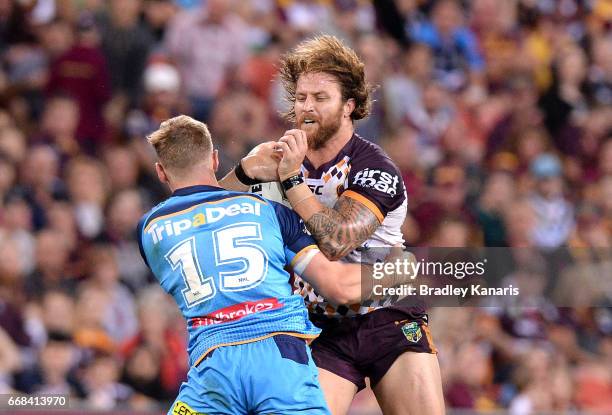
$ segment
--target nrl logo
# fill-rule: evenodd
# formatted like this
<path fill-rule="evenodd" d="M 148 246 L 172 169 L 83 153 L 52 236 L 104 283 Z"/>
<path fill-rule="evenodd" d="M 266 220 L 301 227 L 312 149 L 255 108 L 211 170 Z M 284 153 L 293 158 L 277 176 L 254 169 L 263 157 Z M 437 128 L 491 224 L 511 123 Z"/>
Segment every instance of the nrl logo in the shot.
<path fill-rule="evenodd" d="M 415 322 L 411 322 L 404 325 L 401 329 L 407 340 L 413 343 L 417 343 L 422 337 L 422 332 L 420 326 Z"/>

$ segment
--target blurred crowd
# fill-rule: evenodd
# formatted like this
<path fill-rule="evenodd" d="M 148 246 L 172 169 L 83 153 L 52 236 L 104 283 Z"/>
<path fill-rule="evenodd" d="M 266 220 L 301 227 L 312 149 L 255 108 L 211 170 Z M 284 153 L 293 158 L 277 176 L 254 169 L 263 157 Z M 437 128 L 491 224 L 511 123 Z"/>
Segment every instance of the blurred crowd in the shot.
<path fill-rule="evenodd" d="M 357 123 L 357 133 L 383 146 L 400 168 L 408 190 L 409 214 L 403 228 L 407 246 L 505 246 L 535 256 L 564 258 L 570 266 L 562 274 L 516 257 L 511 277 L 532 288 L 531 302 L 483 308 L 433 308 L 430 318 L 439 353 L 448 407 L 484 410 L 507 408 L 512 415 L 577 410 L 612 413 L 612 127 L 612 0 L 0 0 L 0 392 L 67 393 L 92 410 L 122 407 L 157 410 L 173 398 L 187 371 L 185 325 L 171 299 L 163 294 L 140 259 L 134 228 L 141 215 L 169 194 L 156 180 L 153 155 L 144 138 L 166 118 L 185 113 L 207 122 L 221 156 L 221 176 L 257 143 L 279 138 L 288 126 L 278 114 L 288 105 L 275 75 L 278 57 L 306 37 L 325 32 L 340 37 L 363 57 L 368 81 L 377 86 L 372 116 Z M 545 292 L 550 278 L 564 279 L 562 308 Z M 355 413 L 377 412 L 372 393 L 360 393 L 354 405 Z"/>

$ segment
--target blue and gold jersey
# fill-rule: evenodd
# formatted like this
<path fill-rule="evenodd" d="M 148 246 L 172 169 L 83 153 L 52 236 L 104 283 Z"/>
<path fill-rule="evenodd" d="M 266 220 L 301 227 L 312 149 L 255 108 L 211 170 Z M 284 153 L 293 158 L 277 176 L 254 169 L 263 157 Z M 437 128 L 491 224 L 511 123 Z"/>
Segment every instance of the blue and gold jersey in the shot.
<path fill-rule="evenodd" d="M 277 333 L 285 333 L 313 339 L 320 331 L 311 324 L 302 297 L 292 294 L 288 273 L 283 268 L 289 264 L 300 274 L 318 250 L 299 218 L 293 211 L 279 204 L 248 193 L 232 192 L 216 187 L 202 185 L 179 189 L 169 198 L 144 215 L 138 226 L 139 240 L 142 256 L 165 291 L 173 296 L 188 324 L 190 362 L 195 365 L 211 350 L 219 346 L 237 344 L 263 339 Z"/>

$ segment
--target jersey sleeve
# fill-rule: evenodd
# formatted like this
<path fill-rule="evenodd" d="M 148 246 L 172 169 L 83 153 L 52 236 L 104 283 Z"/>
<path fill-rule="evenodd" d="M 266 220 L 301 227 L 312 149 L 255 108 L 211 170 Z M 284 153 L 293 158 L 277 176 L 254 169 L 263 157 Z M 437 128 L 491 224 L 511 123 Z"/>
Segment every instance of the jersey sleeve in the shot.
<path fill-rule="evenodd" d="M 368 207 L 376 216 L 381 223 L 389 212 L 394 210 L 402 204 L 406 197 L 404 184 L 400 172 L 391 159 L 379 150 L 372 149 L 368 154 L 361 154 L 360 159 L 354 161 L 345 184 L 345 189 L 342 195 L 353 198 Z"/>
<path fill-rule="evenodd" d="M 139 251 L 143 260 L 146 265 L 150 268 L 150 266 L 146 257 L 143 244 L 143 236 L 144 226 L 148 215 L 146 215 L 142 217 L 138 223 L 137 230 L 137 237 L 139 249 Z"/>
<path fill-rule="evenodd" d="M 312 259 L 319 251 L 315 241 L 309 234 L 302 220 L 294 211 L 279 203 L 270 201 L 275 211 L 279 223 L 285 249 L 285 255 L 287 260 L 287 264 L 291 266 L 296 273 L 301 274 L 308 265 Z"/>

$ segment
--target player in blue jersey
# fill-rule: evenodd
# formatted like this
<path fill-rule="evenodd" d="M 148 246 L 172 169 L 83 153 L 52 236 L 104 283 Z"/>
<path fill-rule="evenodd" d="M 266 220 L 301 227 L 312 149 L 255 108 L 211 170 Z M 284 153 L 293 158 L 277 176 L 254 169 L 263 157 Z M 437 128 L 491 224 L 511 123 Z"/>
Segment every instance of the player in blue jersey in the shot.
<path fill-rule="evenodd" d="M 215 175 L 218 165 L 218 156 L 206 126 L 185 115 L 166 120 L 148 139 L 159 157 L 156 168 L 159 179 L 170 186 L 173 195 L 144 215 L 138 226 L 141 255 L 164 289 L 173 296 L 188 323 L 190 369 L 187 382 L 182 385 L 178 396 L 169 413 L 179 415 L 195 414 L 329 414 L 328 409 L 318 383 L 317 374 L 306 340 L 315 338 L 321 331 L 311 324 L 302 297 L 293 294 L 284 266 L 290 266 L 328 298 L 340 305 L 360 300 L 361 294 L 361 269 L 359 265 L 331 262 L 321 254 L 297 216 L 289 208 L 249 193 L 227 191 L 219 187 Z"/>

